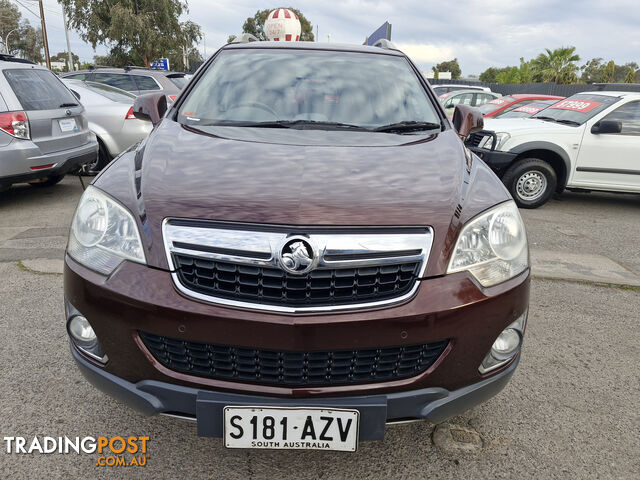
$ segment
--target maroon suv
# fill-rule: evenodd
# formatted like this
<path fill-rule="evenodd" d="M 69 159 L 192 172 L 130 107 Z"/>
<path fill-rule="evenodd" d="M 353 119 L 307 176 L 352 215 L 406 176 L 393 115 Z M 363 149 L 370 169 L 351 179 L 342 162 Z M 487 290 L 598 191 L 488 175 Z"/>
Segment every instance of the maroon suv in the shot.
<path fill-rule="evenodd" d="M 355 451 L 359 440 L 383 439 L 386 422 L 419 418 L 439 422 L 490 398 L 505 386 L 518 364 L 529 302 L 529 257 L 524 225 L 507 190 L 487 166 L 464 147 L 460 137 L 482 126 L 481 116 L 468 107 L 459 106 L 451 123 L 418 69 L 404 54 L 388 45 L 372 47 L 296 42 L 257 42 L 226 45 L 205 64 L 169 110 L 162 94 L 139 96 L 133 109 L 156 125 L 149 137 L 112 162 L 84 192 L 74 216 L 65 261 L 66 316 L 72 354 L 84 375 L 99 388 L 145 413 L 175 415 L 196 420 L 199 435 L 221 437 L 229 448 L 304 448 Z"/>

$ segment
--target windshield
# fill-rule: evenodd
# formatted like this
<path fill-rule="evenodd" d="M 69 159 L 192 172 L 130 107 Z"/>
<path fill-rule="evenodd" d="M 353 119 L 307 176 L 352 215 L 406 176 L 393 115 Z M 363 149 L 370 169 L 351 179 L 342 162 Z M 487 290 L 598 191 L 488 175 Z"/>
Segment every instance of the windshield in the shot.
<path fill-rule="evenodd" d="M 423 86 L 405 58 L 388 55 L 344 52 L 283 49 L 239 49 L 220 52 L 178 110 L 178 122 L 189 125 L 232 125 L 236 123 L 246 126 L 259 123 L 290 122 L 306 123 L 306 128 L 326 128 L 329 123 L 372 129 L 402 122 L 433 123 L 440 127 L 440 119 Z"/>
<path fill-rule="evenodd" d="M 569 124 L 581 125 L 594 116 L 619 100 L 617 97 L 602 95 L 581 93 L 560 101 L 533 116 L 532 118 L 537 118 Z"/>
<path fill-rule="evenodd" d="M 547 108 L 557 102 L 557 100 L 543 100 L 534 102 L 524 105 L 518 107 L 512 110 L 506 112 L 497 114 L 494 118 L 524 118 L 529 117 Z"/>
<path fill-rule="evenodd" d="M 481 113 L 484 115 L 491 113 L 515 101 L 513 97 L 504 96 L 499 98 L 494 99 L 476 108 L 481 111 Z"/>

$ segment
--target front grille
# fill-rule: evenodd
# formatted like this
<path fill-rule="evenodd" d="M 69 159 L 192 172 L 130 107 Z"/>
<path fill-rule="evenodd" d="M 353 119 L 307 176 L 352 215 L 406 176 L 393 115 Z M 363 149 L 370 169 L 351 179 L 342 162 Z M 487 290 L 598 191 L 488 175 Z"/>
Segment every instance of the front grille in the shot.
<path fill-rule="evenodd" d="M 416 345 L 352 350 L 324 351 L 286 351 L 264 350 L 194 342 L 139 332 L 140 338 L 156 360 L 169 369 L 191 375 L 216 379 L 288 387 L 312 385 L 317 386 L 346 385 L 389 381 L 416 376 L 426 371 L 440 356 L 448 344 L 448 340 Z"/>
<path fill-rule="evenodd" d="M 298 306 L 328 306 L 364 303 L 389 299 L 403 295 L 411 290 L 417 278 L 420 262 L 401 263 L 357 268 L 316 269 L 305 275 L 292 275 L 278 268 L 253 266 L 200 258 L 183 254 L 174 254 L 173 256 L 180 282 L 188 289 L 208 296 L 271 305 Z"/>

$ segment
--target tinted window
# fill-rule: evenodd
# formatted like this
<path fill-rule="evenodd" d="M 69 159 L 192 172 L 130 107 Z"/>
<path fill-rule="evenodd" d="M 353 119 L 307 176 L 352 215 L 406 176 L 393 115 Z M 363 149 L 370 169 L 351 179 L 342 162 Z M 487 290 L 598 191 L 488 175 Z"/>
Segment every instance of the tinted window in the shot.
<path fill-rule="evenodd" d="M 310 121 L 343 123 L 365 127 L 376 127 L 404 121 L 430 122 L 440 124 L 440 118 L 418 78 L 405 58 L 391 55 L 348 52 L 274 49 L 241 49 L 221 52 L 192 90 L 179 110 L 179 118 L 183 123 L 202 125 L 230 122 L 285 121 Z"/>
<path fill-rule="evenodd" d="M 159 86 L 154 79 L 148 76 L 134 75 L 134 77 L 138 87 L 137 90 L 160 90 Z"/>
<path fill-rule="evenodd" d="M 58 109 L 63 104 L 77 104 L 78 100 L 72 94 L 53 73 L 47 70 L 31 69 L 12 69 L 3 71 L 8 82 L 24 110 L 43 110 Z"/>
<path fill-rule="evenodd" d="M 603 118 L 602 120 L 607 120 L 622 122 L 622 129 L 621 134 L 632 135 L 640 135 L 640 102 L 632 102 L 624 105 L 614 111 Z"/>
<path fill-rule="evenodd" d="M 534 115 L 533 118 L 539 118 L 550 121 L 555 121 L 560 123 L 580 125 L 607 108 L 619 100 L 619 98 L 606 95 L 590 94 L 577 94 L 564 100 L 559 101 L 542 112 Z"/>
<path fill-rule="evenodd" d="M 118 88 L 128 91 L 134 91 L 138 90 L 137 86 L 133 80 L 131 75 L 124 74 L 104 73 L 95 73 L 93 81 L 106 84 Z"/>
<path fill-rule="evenodd" d="M 504 97 L 496 98 L 492 95 L 487 94 L 483 93 L 478 93 L 476 103 L 479 107 L 479 109 L 483 114 L 487 114 L 496 110 L 513 101 L 514 99 L 511 97 Z"/>
<path fill-rule="evenodd" d="M 85 80 L 86 74 L 82 73 L 84 74 L 79 74 L 67 75 L 62 78 L 68 79 L 81 80 Z"/>

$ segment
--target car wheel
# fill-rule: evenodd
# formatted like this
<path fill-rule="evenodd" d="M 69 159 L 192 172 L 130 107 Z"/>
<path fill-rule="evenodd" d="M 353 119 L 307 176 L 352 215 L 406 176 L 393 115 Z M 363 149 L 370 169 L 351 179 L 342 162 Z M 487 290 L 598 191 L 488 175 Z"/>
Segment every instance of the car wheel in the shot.
<path fill-rule="evenodd" d="M 90 175 L 95 175 L 99 172 L 111 161 L 111 157 L 103 143 L 100 141 L 98 141 L 99 148 L 98 150 L 98 154 L 95 161 L 91 163 L 87 164 L 83 170 Z"/>
<path fill-rule="evenodd" d="M 555 170 L 546 162 L 542 160 L 534 158 L 528 158 L 518 161 L 507 169 L 502 179 L 518 206 L 522 208 L 536 208 L 544 204 L 549 200 L 556 188 L 557 184 L 557 176 Z"/>
<path fill-rule="evenodd" d="M 55 175 L 48 177 L 42 181 L 38 181 L 30 183 L 29 184 L 34 187 L 39 188 L 47 187 L 52 186 L 60 182 L 64 177 L 64 175 Z"/>

